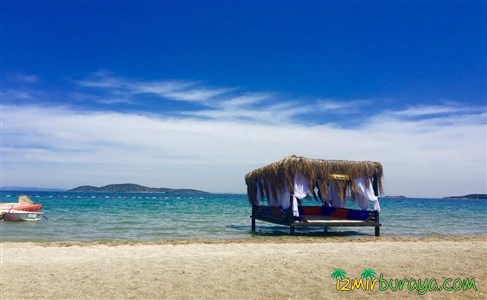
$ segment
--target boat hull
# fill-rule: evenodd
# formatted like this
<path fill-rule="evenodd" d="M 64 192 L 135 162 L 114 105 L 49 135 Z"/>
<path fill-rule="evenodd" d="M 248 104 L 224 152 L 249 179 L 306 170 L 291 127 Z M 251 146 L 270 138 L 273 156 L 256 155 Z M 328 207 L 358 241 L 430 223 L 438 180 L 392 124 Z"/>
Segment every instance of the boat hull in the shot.
<path fill-rule="evenodd" d="M 11 210 L 2 214 L 2 218 L 7 221 L 38 221 L 42 219 L 44 214 L 43 212 L 35 212 L 27 211 L 15 210 Z"/>

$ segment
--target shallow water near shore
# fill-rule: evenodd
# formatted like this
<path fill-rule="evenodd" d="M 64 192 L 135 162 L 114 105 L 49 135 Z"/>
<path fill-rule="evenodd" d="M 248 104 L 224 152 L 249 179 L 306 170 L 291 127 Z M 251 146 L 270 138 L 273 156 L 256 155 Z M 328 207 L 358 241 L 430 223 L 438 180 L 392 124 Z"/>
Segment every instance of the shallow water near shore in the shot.
<path fill-rule="evenodd" d="M 0 202 L 16 202 L 19 194 L 26 194 L 36 203 L 43 203 L 46 219 L 38 222 L 0 222 L 0 237 L 2 242 L 9 242 L 98 241 L 148 241 L 206 239 L 239 239 L 289 235 L 288 227 L 257 221 L 257 233 L 252 233 L 250 229 L 250 218 L 251 208 L 245 195 L 231 194 L 210 194 L 94 193 L 52 192 L 0 192 Z M 392 198 L 381 198 L 381 236 L 477 236 L 487 234 L 487 200 Z M 329 229 L 325 234 L 320 228 L 296 230 L 298 235 L 324 237 L 351 236 L 370 236 L 374 234 L 374 228 L 338 227 Z M 355 208 L 355 203 L 349 203 L 349 207 Z"/>

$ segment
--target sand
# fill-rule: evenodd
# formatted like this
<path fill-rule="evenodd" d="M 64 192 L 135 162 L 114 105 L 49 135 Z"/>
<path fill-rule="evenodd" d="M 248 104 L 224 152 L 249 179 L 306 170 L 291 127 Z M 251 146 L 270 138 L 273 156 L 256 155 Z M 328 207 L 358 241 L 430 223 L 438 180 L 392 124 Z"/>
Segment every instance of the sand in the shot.
<path fill-rule="evenodd" d="M 332 238 L 300 237 L 207 241 L 181 241 L 148 243 L 1 243 L 1 299 L 242 299 L 460 299 L 487 299 L 487 237 L 367 238 L 336 237 Z M 372 291 L 357 290 L 349 291 L 338 291 L 331 275 L 335 268 L 340 268 L 347 272 L 347 279 L 359 278 L 365 267 L 375 270 L 377 278 L 381 273 L 384 279 L 416 279 L 435 278 L 440 287 L 446 279 L 450 278 L 449 287 L 456 278 L 474 278 L 477 291 L 472 288 L 465 291 L 428 291 L 423 295 L 419 295 L 417 290 L 408 291 L 407 286 L 401 291 L 381 290 L 377 287 Z M 339 288 L 345 284 L 341 280 Z"/>

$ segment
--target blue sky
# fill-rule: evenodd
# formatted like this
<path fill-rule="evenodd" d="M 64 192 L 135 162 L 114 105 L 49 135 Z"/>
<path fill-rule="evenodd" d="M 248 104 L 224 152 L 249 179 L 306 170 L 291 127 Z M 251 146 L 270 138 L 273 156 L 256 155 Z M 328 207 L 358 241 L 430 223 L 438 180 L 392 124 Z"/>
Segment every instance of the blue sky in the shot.
<path fill-rule="evenodd" d="M 244 175 L 253 169 L 293 154 L 316 158 L 381 161 L 384 165 L 386 194 L 433 197 L 470 193 L 487 193 L 486 159 L 487 127 L 487 4 L 483 1 L 343 1 L 182 1 L 78 1 L 2 1 L 1 6 L 1 85 L 2 153 L 1 186 L 28 186 L 70 188 L 85 184 L 96 185 L 131 182 L 156 187 L 195 188 L 216 192 L 245 192 Z"/>

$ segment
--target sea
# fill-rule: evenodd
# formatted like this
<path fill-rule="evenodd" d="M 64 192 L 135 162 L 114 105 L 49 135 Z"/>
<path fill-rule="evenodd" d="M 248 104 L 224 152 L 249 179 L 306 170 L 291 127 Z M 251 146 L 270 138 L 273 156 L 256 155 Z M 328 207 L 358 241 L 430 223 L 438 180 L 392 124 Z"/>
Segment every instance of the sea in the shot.
<path fill-rule="evenodd" d="M 251 208 L 245 194 L 190 194 L 154 193 L 88 193 L 66 192 L 22 192 L 0 191 L 0 202 L 16 202 L 19 195 L 28 195 L 34 202 L 43 204 L 45 216 L 41 221 L 31 222 L 0 221 L 0 241 L 5 242 L 60 242 L 64 241 L 83 242 L 115 242 L 119 241 L 148 242 L 179 240 L 252 239 L 263 237 L 289 236 L 289 228 L 257 220 L 257 232 L 251 232 Z M 380 198 L 380 206 L 381 236 L 398 237 L 447 236 L 478 236 L 487 235 L 487 200 L 402 198 Z M 296 231 L 296 235 L 330 238 L 344 236 L 368 237 L 374 235 L 374 227 L 332 227 L 326 232 L 319 228 L 303 228 Z M 356 204 L 349 201 L 346 207 L 355 208 Z"/>

